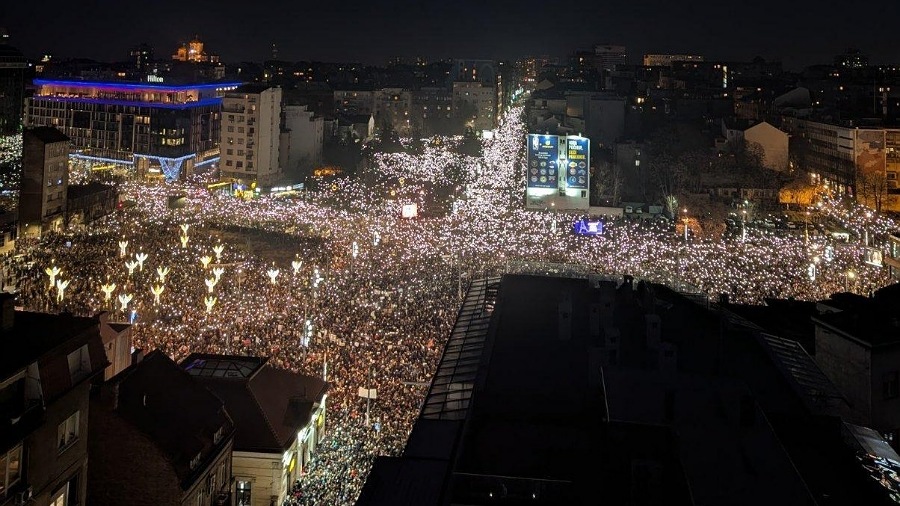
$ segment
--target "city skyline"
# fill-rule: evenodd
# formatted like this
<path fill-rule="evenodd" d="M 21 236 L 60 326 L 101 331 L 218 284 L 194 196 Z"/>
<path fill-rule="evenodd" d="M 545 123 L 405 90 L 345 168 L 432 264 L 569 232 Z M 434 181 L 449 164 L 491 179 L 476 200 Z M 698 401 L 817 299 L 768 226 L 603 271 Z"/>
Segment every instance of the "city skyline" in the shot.
<path fill-rule="evenodd" d="M 643 53 L 699 53 L 712 60 L 745 61 L 760 56 L 768 60 L 781 60 L 789 70 L 832 61 L 832 57 L 850 47 L 860 48 L 874 64 L 894 64 L 892 47 L 878 35 L 887 31 L 887 20 L 900 14 L 900 4 L 881 5 L 876 11 L 847 11 L 837 18 L 809 0 L 804 0 L 779 17 L 771 15 L 781 6 L 770 0 L 757 1 L 752 10 L 696 3 L 686 7 L 654 0 L 635 5 L 624 2 L 557 8 L 560 23 L 547 22 L 546 2 L 527 0 L 484 4 L 468 0 L 447 4 L 408 0 L 384 0 L 348 8 L 326 3 L 285 5 L 269 0 L 255 2 L 252 9 L 234 0 L 223 0 L 215 10 L 192 4 L 161 0 L 151 12 L 136 4 L 118 4 L 102 0 L 98 4 L 110 7 L 64 16 L 37 16 L 24 4 L 9 4 L 0 22 L 10 32 L 10 42 L 32 59 L 48 53 L 60 58 L 80 57 L 106 61 L 126 61 L 129 48 L 142 42 L 153 45 L 158 59 L 168 59 L 177 46 L 197 33 L 207 45 L 207 52 L 220 55 L 225 62 L 259 61 L 271 58 L 273 42 L 278 48 L 279 59 L 294 61 L 334 61 L 382 64 L 392 57 L 422 56 L 430 60 L 457 57 L 509 60 L 538 55 L 561 57 L 603 42 L 626 45 L 630 63 L 638 64 Z M 69 5 L 59 0 L 48 0 L 42 12 L 64 12 Z M 840 36 L 823 39 L 822 32 Z M 73 19 L 80 29 L 73 29 Z"/>

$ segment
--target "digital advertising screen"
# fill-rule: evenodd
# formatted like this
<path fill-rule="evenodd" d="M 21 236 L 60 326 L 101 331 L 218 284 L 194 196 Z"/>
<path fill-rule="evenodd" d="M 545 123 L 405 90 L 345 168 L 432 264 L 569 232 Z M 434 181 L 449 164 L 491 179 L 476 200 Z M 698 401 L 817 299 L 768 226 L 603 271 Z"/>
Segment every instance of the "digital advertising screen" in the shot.
<path fill-rule="evenodd" d="M 586 236 L 597 236 L 603 234 L 603 222 L 599 220 L 594 220 L 585 218 L 574 222 L 573 227 L 573 231 L 575 235 Z"/>
<path fill-rule="evenodd" d="M 575 189 L 589 189 L 589 139 L 582 137 L 568 137 L 566 141 L 566 166 L 565 168 L 567 187 Z"/>
<path fill-rule="evenodd" d="M 532 188 L 557 188 L 559 173 L 558 161 L 559 155 L 559 137 L 554 135 L 528 134 L 527 163 L 527 187 Z"/>

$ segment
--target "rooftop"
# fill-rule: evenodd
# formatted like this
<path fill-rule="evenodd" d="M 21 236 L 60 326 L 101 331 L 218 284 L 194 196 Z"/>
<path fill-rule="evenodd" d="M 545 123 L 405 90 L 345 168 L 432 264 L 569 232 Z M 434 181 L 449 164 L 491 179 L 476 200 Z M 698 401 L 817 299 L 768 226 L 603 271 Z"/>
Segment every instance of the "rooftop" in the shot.
<path fill-rule="evenodd" d="M 298 431 L 309 422 L 316 405 L 321 403 L 328 387 L 327 383 L 319 378 L 295 373 L 267 365 L 267 358 L 202 354 L 190 354 L 179 366 L 224 402 L 235 423 L 236 428 L 234 448 L 239 451 L 281 453 L 287 449 L 296 437 Z"/>
<path fill-rule="evenodd" d="M 204 463 L 217 455 L 222 444 L 229 439 L 234 429 L 234 425 L 222 401 L 180 368 L 176 363 L 158 349 L 147 355 L 143 360 L 111 379 L 108 383 L 118 385 L 118 401 L 115 410 L 119 415 L 148 436 L 169 459 L 184 489 L 191 485 L 206 464 L 194 468 L 189 464 L 198 454 Z M 215 439 L 215 433 L 221 429 L 223 436 L 221 441 Z"/>
<path fill-rule="evenodd" d="M 98 319 L 83 317 L 75 317 L 68 313 L 54 314 L 20 311 L 16 311 L 14 315 L 14 326 L 8 330 L 0 330 L 0 340 L 7 343 L 4 347 L 4 353 L 0 354 L 0 378 L 5 378 L 24 368 L 68 341 L 98 325 Z"/>
<path fill-rule="evenodd" d="M 24 137 L 33 136 L 42 142 L 47 143 L 68 142 L 70 139 L 62 132 L 54 127 L 46 126 L 38 126 L 38 127 L 25 128 Z"/>

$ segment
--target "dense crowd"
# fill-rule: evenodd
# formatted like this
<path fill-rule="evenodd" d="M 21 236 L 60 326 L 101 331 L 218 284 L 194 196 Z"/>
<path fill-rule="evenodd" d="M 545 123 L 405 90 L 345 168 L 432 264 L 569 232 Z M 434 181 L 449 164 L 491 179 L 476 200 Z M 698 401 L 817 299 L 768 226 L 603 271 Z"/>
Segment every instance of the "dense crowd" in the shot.
<path fill-rule="evenodd" d="M 768 296 L 818 299 L 848 288 L 863 294 L 885 283 L 882 271 L 861 261 L 863 245 L 753 233 L 744 240 L 683 240 L 665 225 L 612 221 L 601 238 L 572 235 L 572 214 L 523 211 L 520 191 L 524 186 L 521 109 L 514 108 L 505 116 L 494 139 L 484 141 L 481 157 L 450 153 L 452 139 L 430 145 L 419 154 L 380 154 L 374 158 L 375 180 L 330 182 L 299 200 L 264 197 L 249 201 L 210 192 L 200 185 L 124 184 L 121 189 L 133 206 L 81 230 L 18 244 L 15 255 L 4 258 L 0 270 L 5 285 L 19 288 L 26 308 L 88 314 L 107 309 L 116 319 L 133 322 L 134 345 L 144 349 L 161 349 L 177 360 L 195 351 L 268 356 L 273 365 L 326 378 L 332 385 L 328 400 L 328 435 L 287 500 L 292 504 L 353 504 L 375 456 L 397 454 L 403 447 L 453 323 L 467 279 L 549 263 L 580 265 L 590 272 L 614 274 L 628 273 L 714 296 L 728 292 L 734 301 L 757 302 Z M 465 168 L 465 180 L 448 215 L 402 219 L 399 207 L 410 197 L 427 201 L 429 189 L 440 183 L 448 165 Z M 878 218 L 831 204 L 827 210 L 858 226 L 888 227 Z M 366 425 L 366 401 L 356 395 L 359 387 L 378 389 Z M 169 205 L 172 193 L 184 193 L 186 205 L 176 209 Z"/>

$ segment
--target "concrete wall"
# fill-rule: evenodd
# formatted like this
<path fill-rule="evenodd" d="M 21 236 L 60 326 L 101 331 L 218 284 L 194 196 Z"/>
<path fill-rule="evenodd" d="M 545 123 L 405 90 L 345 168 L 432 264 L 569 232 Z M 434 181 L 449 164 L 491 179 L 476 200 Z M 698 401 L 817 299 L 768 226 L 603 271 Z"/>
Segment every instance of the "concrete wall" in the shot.
<path fill-rule="evenodd" d="M 80 505 L 85 503 L 88 456 L 89 404 L 88 400 L 89 382 L 84 382 L 51 404 L 46 411 L 44 424 L 26 439 L 24 449 L 27 482 L 33 487 L 34 506 L 49 505 L 55 494 L 77 475 L 77 490 L 69 492 L 70 501 L 77 500 Z M 79 410 L 79 429 L 77 441 L 60 452 L 58 441 L 58 425 Z"/>
<path fill-rule="evenodd" d="M 284 125 L 287 135 L 282 135 L 281 156 L 283 170 L 287 172 L 308 172 L 322 164 L 324 128 L 323 119 L 308 111 L 306 106 L 287 106 L 283 107 L 284 115 Z"/>
<path fill-rule="evenodd" d="M 744 131 L 744 138 L 748 145 L 752 143 L 759 144 L 763 151 L 763 166 L 772 170 L 780 171 L 784 171 L 788 170 L 788 135 L 784 132 L 766 122 L 762 122 Z"/>
<path fill-rule="evenodd" d="M 900 348 L 877 348 L 872 358 L 871 381 L 873 390 L 871 394 L 872 400 L 872 417 L 871 427 L 883 433 L 890 432 L 894 433 L 894 445 L 900 444 L 900 440 L 896 439 L 900 436 L 900 396 L 884 399 L 883 380 L 885 374 L 900 372 Z"/>
<path fill-rule="evenodd" d="M 276 504 L 280 504 L 284 498 L 282 454 L 276 454 L 234 451 L 233 456 L 233 469 L 234 481 L 251 481 L 251 506 L 269 506 L 271 498 L 277 496 Z"/>
<path fill-rule="evenodd" d="M 815 335 L 816 351 L 815 360 L 822 370 L 849 402 L 855 418 L 854 423 L 870 426 L 872 418 L 872 386 L 871 381 L 872 375 L 870 350 L 862 345 L 848 339 L 844 335 L 837 334 L 816 323 Z"/>

